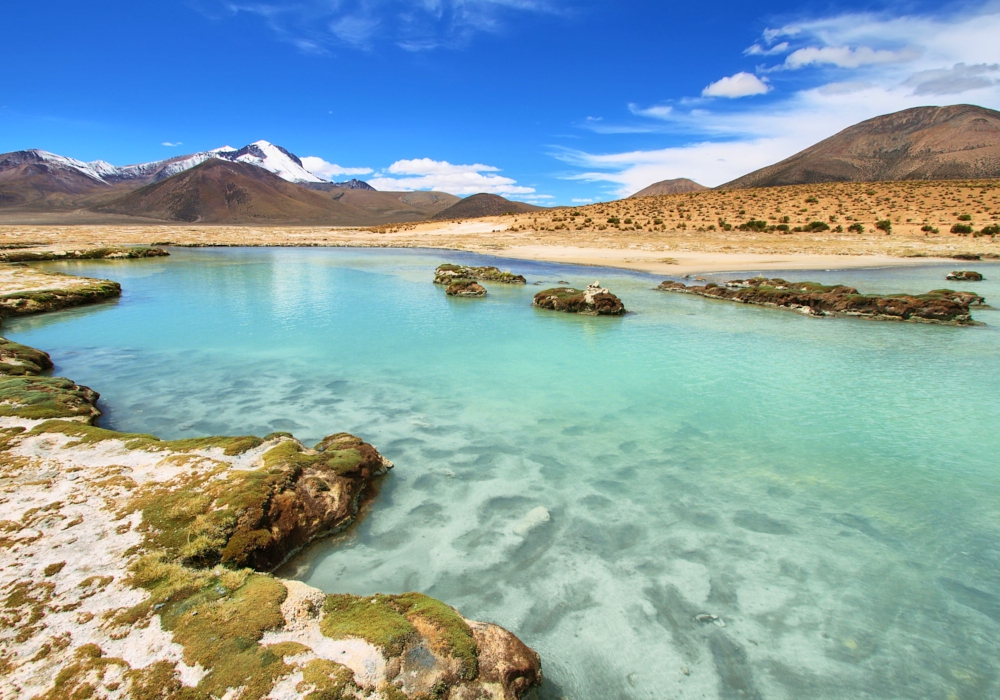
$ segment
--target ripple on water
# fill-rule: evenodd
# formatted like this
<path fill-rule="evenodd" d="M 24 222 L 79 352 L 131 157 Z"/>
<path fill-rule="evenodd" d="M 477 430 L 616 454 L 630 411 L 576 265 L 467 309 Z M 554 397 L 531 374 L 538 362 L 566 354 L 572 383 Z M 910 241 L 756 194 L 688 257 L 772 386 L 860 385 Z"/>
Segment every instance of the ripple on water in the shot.
<path fill-rule="evenodd" d="M 109 427 L 176 438 L 208 433 L 259 434 L 288 429 L 307 442 L 342 429 L 362 435 L 397 464 L 365 519 L 345 535 L 312 548 L 287 571 L 326 590 L 366 593 L 419 590 L 448 601 L 470 617 L 495 621 L 515 631 L 542 654 L 547 680 L 541 698 L 712 698 L 948 698 L 984 700 L 1000 697 L 1000 467 L 1000 372 L 1000 313 L 977 312 L 990 326 L 962 329 L 805 317 L 656 293 L 648 276 L 603 270 L 599 277 L 637 313 L 611 323 L 543 313 L 529 307 L 533 287 L 497 290 L 484 305 L 450 304 L 428 276 L 444 254 L 424 251 L 286 250 L 178 251 L 172 259 L 131 265 L 80 263 L 63 267 L 120 281 L 130 293 L 120 304 L 6 322 L 9 337 L 53 352 L 58 372 L 100 390 Z M 922 291 L 942 286 L 945 267 L 782 275 L 842 282 L 871 291 Z M 592 282 L 594 270 L 501 261 L 529 278 Z M 1000 299 L 1000 265 L 977 291 Z M 491 260 L 454 252 L 444 258 L 490 265 Z"/>

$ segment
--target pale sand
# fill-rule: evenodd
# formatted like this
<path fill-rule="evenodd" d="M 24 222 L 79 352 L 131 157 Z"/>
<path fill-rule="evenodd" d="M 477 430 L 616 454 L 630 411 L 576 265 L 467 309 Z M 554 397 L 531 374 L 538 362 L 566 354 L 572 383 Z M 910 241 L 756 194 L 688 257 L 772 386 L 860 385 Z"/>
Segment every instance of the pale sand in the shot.
<path fill-rule="evenodd" d="M 828 270 L 916 265 L 939 262 L 959 262 L 945 258 L 903 258 L 880 255 L 858 255 L 772 254 L 685 252 L 665 257 L 664 253 L 627 250 L 540 245 L 515 247 L 498 251 L 483 251 L 499 257 L 580 265 L 628 269 L 674 277 L 700 273 L 781 270 Z"/>

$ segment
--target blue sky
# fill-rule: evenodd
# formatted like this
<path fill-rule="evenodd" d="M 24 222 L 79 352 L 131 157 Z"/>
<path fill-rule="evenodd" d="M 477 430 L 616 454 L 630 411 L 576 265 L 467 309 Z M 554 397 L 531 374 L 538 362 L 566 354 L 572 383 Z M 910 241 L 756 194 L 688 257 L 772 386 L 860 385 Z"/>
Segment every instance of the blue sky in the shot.
<path fill-rule="evenodd" d="M 0 152 L 35 147 L 84 160 L 102 159 L 121 165 L 265 139 L 286 147 L 333 180 L 360 176 L 382 189 L 441 189 L 463 195 L 485 190 L 536 203 L 563 204 L 620 197 L 662 178 L 687 177 L 712 186 L 781 159 L 862 119 L 912 106 L 966 102 L 1000 109 L 1000 3 L 811 3 L 749 0 L 675 4 L 624 0 L 305 0 L 281 2 L 211 0 L 85 3 L 15 3 L 7 8 L 5 40 L 0 47 Z"/>

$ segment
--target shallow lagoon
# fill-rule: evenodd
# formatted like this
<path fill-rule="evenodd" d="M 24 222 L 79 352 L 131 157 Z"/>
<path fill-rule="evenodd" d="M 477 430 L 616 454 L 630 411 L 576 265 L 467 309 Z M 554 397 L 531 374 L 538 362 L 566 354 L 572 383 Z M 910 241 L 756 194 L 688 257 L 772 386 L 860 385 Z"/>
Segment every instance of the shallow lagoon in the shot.
<path fill-rule="evenodd" d="M 6 322 L 5 336 L 52 352 L 59 374 L 102 391 L 103 426 L 170 437 L 290 431 L 307 442 L 344 429 L 366 438 L 397 464 L 365 519 L 348 536 L 316 546 L 282 571 L 332 592 L 421 591 L 446 600 L 468 616 L 504 624 L 542 654 L 549 698 L 940 698 L 985 699 L 1000 695 L 1000 310 L 976 311 L 987 327 L 961 328 L 802 317 L 797 314 L 651 291 L 660 278 L 626 272 L 496 260 L 452 252 L 334 249 L 180 250 L 165 260 L 57 264 L 56 269 L 119 280 L 126 291 L 121 302 Z M 783 273 L 786 278 L 849 283 L 865 291 L 924 291 L 941 286 L 974 290 L 1000 306 L 1000 265 L 963 264 L 874 271 Z M 532 282 L 587 284 L 597 277 L 636 312 L 624 318 L 582 318 L 531 309 Z M 488 284 L 487 300 L 448 299 L 431 281 L 434 266 L 445 261 L 498 265 L 526 275 L 528 287 Z M 963 267 L 984 271 L 985 283 L 944 283 L 945 272 Z"/>

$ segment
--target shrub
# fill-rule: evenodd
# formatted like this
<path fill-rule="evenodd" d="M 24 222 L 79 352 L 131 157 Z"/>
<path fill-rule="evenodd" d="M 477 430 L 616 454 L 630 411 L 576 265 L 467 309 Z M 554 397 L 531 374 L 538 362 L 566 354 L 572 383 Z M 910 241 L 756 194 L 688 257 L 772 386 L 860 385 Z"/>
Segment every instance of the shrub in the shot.
<path fill-rule="evenodd" d="M 844 231 L 843 226 L 838 224 L 833 230 L 837 233 L 841 233 Z"/>
<path fill-rule="evenodd" d="M 993 236 L 1000 235 L 1000 224 L 994 224 L 986 226 L 979 232 L 983 235 L 988 235 Z"/>
<path fill-rule="evenodd" d="M 928 224 L 921 227 L 921 231 L 927 233 L 932 233 L 937 234 L 940 230 Z"/>
<path fill-rule="evenodd" d="M 876 193 L 876 191 L 871 189 L 869 189 L 865 191 L 865 194 L 869 196 L 874 196 Z"/>
<path fill-rule="evenodd" d="M 969 214 L 962 214 L 957 217 L 959 221 L 965 221 L 963 222 L 971 221 L 973 217 Z"/>
<path fill-rule="evenodd" d="M 767 231 L 768 225 L 766 221 L 760 220 L 750 220 L 739 226 L 739 229 L 743 231 L 749 231 L 762 232 Z"/>
<path fill-rule="evenodd" d="M 662 219 L 658 218 L 656 218 L 653 223 L 655 224 L 653 225 L 661 225 L 664 223 Z"/>
<path fill-rule="evenodd" d="M 875 225 L 876 229 L 883 231 L 887 234 L 891 234 L 892 228 L 892 224 L 889 219 L 885 219 L 877 221 Z"/>
<path fill-rule="evenodd" d="M 973 227 L 967 224 L 955 224 L 950 229 L 951 233 L 956 234 L 967 235 L 973 233 Z"/>
<path fill-rule="evenodd" d="M 783 223 L 776 226 L 776 230 L 786 233 L 790 231 L 790 227 L 786 224 Z"/>
<path fill-rule="evenodd" d="M 828 224 L 824 222 L 818 221 L 814 221 L 805 226 L 805 230 L 812 232 L 828 231 L 830 228 Z"/>
<path fill-rule="evenodd" d="M 818 204 L 819 202 L 818 198 L 815 196 L 811 196 L 807 198 L 806 197 L 805 202 L 811 204 Z"/>
<path fill-rule="evenodd" d="M 865 228 L 863 224 L 859 223 L 853 223 L 847 228 L 848 232 L 852 232 L 862 234 L 865 232 Z"/>
<path fill-rule="evenodd" d="M 621 222 L 620 218 L 616 216 L 613 216 L 608 218 L 607 222 L 608 224 L 617 225 L 621 223 Z"/>
<path fill-rule="evenodd" d="M 632 224 L 633 222 L 632 218 L 626 218 L 624 221 L 625 224 Z"/>
<path fill-rule="evenodd" d="M 790 222 L 790 217 L 786 215 L 782 217 L 781 216 L 780 223 L 785 224 L 789 224 Z"/>

